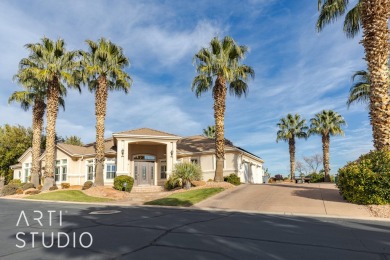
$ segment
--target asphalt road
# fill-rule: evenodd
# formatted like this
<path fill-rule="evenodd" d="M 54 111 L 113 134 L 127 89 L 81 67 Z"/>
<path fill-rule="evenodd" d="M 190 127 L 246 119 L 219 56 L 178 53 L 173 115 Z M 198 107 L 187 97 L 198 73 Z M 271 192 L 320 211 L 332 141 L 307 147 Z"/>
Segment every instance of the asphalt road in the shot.
<path fill-rule="evenodd" d="M 30 202 L 0 199 L 0 259 L 159 259 L 321 259 L 390 259 L 390 222 L 276 215 L 190 209 L 147 207 L 96 206 L 83 204 L 73 204 Z M 102 214 L 101 210 L 116 210 L 121 212 L 112 214 Z M 101 214 L 89 214 L 93 212 Z"/>

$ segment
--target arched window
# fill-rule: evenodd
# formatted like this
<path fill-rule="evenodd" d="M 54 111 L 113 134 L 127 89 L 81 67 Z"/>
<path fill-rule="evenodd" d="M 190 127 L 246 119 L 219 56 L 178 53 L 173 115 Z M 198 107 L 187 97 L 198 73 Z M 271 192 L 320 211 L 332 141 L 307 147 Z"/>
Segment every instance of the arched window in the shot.
<path fill-rule="evenodd" d="M 154 161 L 156 160 L 156 156 L 152 155 L 142 154 L 140 155 L 136 155 L 132 158 L 135 160 L 150 161 Z"/>

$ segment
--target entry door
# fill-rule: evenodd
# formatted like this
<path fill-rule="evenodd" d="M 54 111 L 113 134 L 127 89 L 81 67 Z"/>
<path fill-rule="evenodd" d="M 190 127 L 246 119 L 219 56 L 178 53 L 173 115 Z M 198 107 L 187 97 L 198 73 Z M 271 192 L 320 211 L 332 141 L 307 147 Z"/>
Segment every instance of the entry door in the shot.
<path fill-rule="evenodd" d="M 134 163 L 134 176 L 135 184 L 138 185 L 154 185 L 154 162 L 136 161 Z"/>

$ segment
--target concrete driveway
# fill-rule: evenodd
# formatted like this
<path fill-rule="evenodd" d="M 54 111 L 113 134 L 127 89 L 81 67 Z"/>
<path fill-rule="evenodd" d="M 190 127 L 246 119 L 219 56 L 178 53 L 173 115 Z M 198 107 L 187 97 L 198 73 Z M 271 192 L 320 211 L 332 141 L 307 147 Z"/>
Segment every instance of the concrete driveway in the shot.
<path fill-rule="evenodd" d="M 199 203 L 194 207 L 203 208 L 245 210 L 271 213 L 327 215 L 364 218 L 372 216 L 366 206 L 352 204 L 345 201 L 341 197 L 335 184 L 329 183 L 307 183 L 303 184 L 283 183 L 278 184 L 266 184 L 258 185 L 244 184 L 232 190 L 228 190 Z"/>

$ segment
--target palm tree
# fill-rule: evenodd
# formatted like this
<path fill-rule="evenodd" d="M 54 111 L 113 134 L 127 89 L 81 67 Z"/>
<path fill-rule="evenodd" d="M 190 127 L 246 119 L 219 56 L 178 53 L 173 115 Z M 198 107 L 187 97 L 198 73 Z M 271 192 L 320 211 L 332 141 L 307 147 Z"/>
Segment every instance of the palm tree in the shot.
<path fill-rule="evenodd" d="M 89 90 L 95 93 L 96 134 L 96 148 L 95 146 L 96 158 L 95 186 L 104 186 L 103 169 L 105 156 L 104 151 L 104 135 L 106 111 L 108 94 L 108 90 L 123 90 L 126 94 L 130 88 L 132 83 L 132 79 L 123 69 L 129 65 L 129 59 L 123 54 L 123 49 L 105 38 L 102 38 L 95 42 L 88 40 L 86 42 L 89 48 L 89 52 L 80 52 L 83 58 L 82 62 L 83 66 L 83 77 L 85 82 L 87 82 Z"/>
<path fill-rule="evenodd" d="M 363 31 L 363 37 L 362 44 L 365 50 L 365 60 L 367 61 L 371 84 L 370 91 L 370 115 L 373 134 L 374 147 L 377 149 L 390 148 L 390 97 L 388 91 L 388 76 L 389 36 L 388 24 L 390 16 L 390 0 L 360 0 L 354 9 L 353 14 L 349 15 L 346 18 L 350 19 L 350 30 L 346 31 L 348 36 L 352 37 L 356 35 L 361 24 Z M 320 11 L 320 15 L 317 24 L 317 30 L 321 31 L 324 25 L 336 20 L 338 16 L 343 15 L 348 4 L 347 0 L 318 0 L 318 6 Z"/>
<path fill-rule="evenodd" d="M 45 91 L 47 88 L 47 84 L 44 82 L 39 82 L 36 78 L 32 78 L 25 70 L 21 69 L 13 78 L 26 89 L 23 91 L 15 91 L 10 97 L 8 101 L 10 103 L 15 102 L 19 102 L 23 110 L 27 111 L 32 106 L 32 127 L 33 131 L 32 146 L 32 157 L 31 180 L 35 187 L 39 186 L 40 168 L 39 157 L 41 154 L 41 147 L 43 124 L 43 119 L 46 107 L 45 98 L 46 100 L 46 95 Z M 59 96 L 59 104 L 65 109 L 63 97 Z M 61 94 L 66 90 L 61 89 Z"/>
<path fill-rule="evenodd" d="M 211 89 L 214 100 L 215 133 L 216 135 L 215 141 L 216 163 L 215 181 L 223 182 L 224 149 L 225 142 L 224 135 L 224 122 L 227 88 L 228 85 L 230 94 L 240 97 L 244 94 L 246 96 L 248 89 L 247 81 L 249 76 L 253 78 L 255 74 L 253 69 L 249 66 L 240 63 L 249 49 L 245 46 L 236 44 L 231 37 L 227 36 L 221 41 L 216 37 L 211 40 L 209 48 L 202 48 L 194 57 L 194 61 L 198 75 L 194 79 L 192 83 L 192 92 L 193 90 L 198 98 L 203 93 Z"/>
<path fill-rule="evenodd" d="M 362 11 L 361 15 L 363 31 L 363 38 L 362 43 L 365 49 L 365 59 L 367 60 L 371 83 L 370 88 L 370 114 L 372 125 L 374 141 L 374 148 L 379 149 L 390 148 L 390 98 L 388 90 L 388 78 L 389 34 L 388 25 L 390 14 L 390 0 L 379 0 L 375 1 L 369 0 L 362 0 Z"/>
<path fill-rule="evenodd" d="M 211 125 L 213 126 L 207 126 L 207 128 L 203 129 L 203 135 L 209 138 L 215 139 L 215 125 Z"/>
<path fill-rule="evenodd" d="M 308 128 L 306 125 L 306 120 L 301 118 L 299 114 L 291 115 L 293 114 L 289 114 L 284 118 L 280 119 L 279 123 L 277 125 L 279 128 L 276 141 L 283 140 L 289 143 L 290 165 L 290 177 L 293 181 L 295 174 L 295 138 L 307 138 L 307 132 Z"/>
<path fill-rule="evenodd" d="M 319 16 L 317 20 L 316 27 L 317 31 L 319 32 L 328 24 L 337 20 L 338 17 L 344 15 L 348 5 L 349 1 L 347 0 L 318 0 L 318 8 L 320 12 Z M 361 10 L 362 0 L 359 0 L 353 8 L 349 10 L 345 17 L 344 22 L 343 30 L 347 37 L 351 38 L 355 37 L 359 33 L 361 25 Z"/>
<path fill-rule="evenodd" d="M 68 87 L 75 87 L 80 91 L 79 83 L 81 79 L 78 69 L 80 64 L 76 60 L 78 52 L 73 51 L 67 52 L 65 48 L 65 43 L 61 38 L 54 42 L 44 36 L 40 43 L 31 44 L 27 44 L 26 47 L 30 52 L 30 57 L 20 60 L 20 70 L 30 77 L 35 79 L 40 82 L 45 82 L 45 91 L 47 102 L 47 111 L 46 144 L 45 167 L 45 180 L 43 190 L 49 189 L 54 183 L 55 140 L 55 129 L 60 96 L 66 94 L 64 84 L 67 84 Z"/>
<path fill-rule="evenodd" d="M 321 135 L 322 139 L 323 157 L 323 163 L 325 174 L 325 182 L 330 182 L 330 174 L 329 176 L 330 171 L 329 164 L 330 158 L 329 154 L 330 140 L 330 136 L 339 135 L 343 135 L 344 131 L 342 130 L 342 126 L 346 126 L 346 123 L 343 117 L 338 113 L 331 110 L 324 110 L 314 116 L 310 121 L 311 123 L 309 131 L 309 135 L 318 134 L 316 135 Z"/>
<path fill-rule="evenodd" d="M 22 109 L 26 111 L 32 106 L 32 126 L 33 130 L 32 145 L 32 160 L 31 179 L 31 183 L 36 187 L 38 187 L 39 183 L 40 167 L 39 158 L 41 150 L 41 137 L 43 126 L 43 118 L 45 111 L 46 105 L 44 99 L 44 93 L 39 91 L 38 89 L 32 89 L 32 91 L 15 91 L 10 97 L 8 101 L 9 103 L 14 102 L 20 102 Z M 20 83 L 20 77 L 19 80 Z"/>

